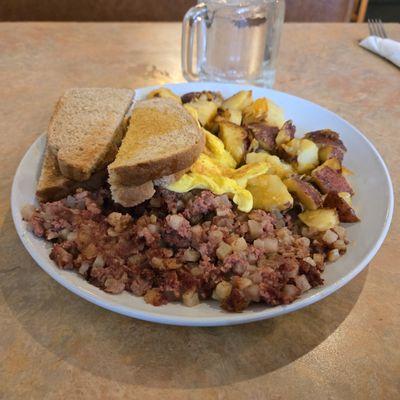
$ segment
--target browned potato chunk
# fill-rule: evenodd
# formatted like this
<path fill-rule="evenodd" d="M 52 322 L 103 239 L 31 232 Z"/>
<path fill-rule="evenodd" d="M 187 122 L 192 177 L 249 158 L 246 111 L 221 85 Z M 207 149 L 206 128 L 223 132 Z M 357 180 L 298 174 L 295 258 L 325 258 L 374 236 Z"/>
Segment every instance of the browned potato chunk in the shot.
<path fill-rule="evenodd" d="M 328 145 L 329 146 L 320 147 L 319 152 L 319 158 L 320 162 L 324 162 L 330 159 L 334 158 L 340 161 L 342 161 L 344 156 L 344 152 L 340 147 L 336 146 Z"/>
<path fill-rule="evenodd" d="M 346 147 L 341 140 L 338 133 L 329 129 L 321 130 L 310 132 L 305 135 L 305 138 L 312 140 L 313 142 L 317 144 L 319 148 L 331 145 L 332 146 L 340 147 L 343 151 L 343 153 L 347 151 Z"/>
<path fill-rule="evenodd" d="M 244 128 L 230 122 L 225 121 L 219 124 L 219 136 L 225 146 L 226 150 L 228 150 L 238 164 L 243 160 L 247 147 L 247 134 Z"/>
<path fill-rule="evenodd" d="M 305 137 L 313 141 L 318 146 L 319 150 L 319 158 L 321 162 L 323 162 L 331 158 L 335 158 L 342 162 L 344 154 L 347 150 L 345 146 L 339 137 L 338 133 L 329 129 L 324 129 L 322 130 L 314 131 L 306 134 Z"/>
<path fill-rule="evenodd" d="M 300 145 L 299 152 L 297 156 L 297 170 L 300 174 L 305 173 L 311 170 L 318 165 L 318 149 L 313 142 L 306 139 L 302 139 Z"/>
<path fill-rule="evenodd" d="M 230 109 L 219 109 L 219 112 L 215 119 L 216 124 L 217 123 L 225 121 L 231 122 L 235 124 L 240 126 L 242 121 L 242 113 L 240 110 Z"/>
<path fill-rule="evenodd" d="M 347 192 L 351 194 L 354 194 L 353 190 L 348 182 L 344 176 L 339 172 L 325 165 L 321 165 L 312 171 L 311 175 L 313 180 L 317 185 L 321 191 L 325 194 L 332 192 Z"/>
<path fill-rule="evenodd" d="M 203 91 L 201 92 L 190 92 L 185 94 L 181 96 L 181 100 L 183 104 L 199 100 L 204 101 L 212 101 L 219 106 L 221 106 L 223 101 L 223 98 L 220 92 L 207 91 Z"/>
<path fill-rule="evenodd" d="M 296 128 L 293 124 L 291 120 L 287 120 L 284 124 L 279 131 L 276 137 L 275 141 L 277 146 L 281 146 L 283 144 L 288 142 L 293 139 L 295 134 Z"/>
<path fill-rule="evenodd" d="M 284 123 L 284 111 L 272 101 L 268 99 L 264 98 L 260 98 L 249 104 L 243 109 L 243 124 L 247 124 L 264 121 L 267 125 L 279 128 L 281 128 Z"/>
<path fill-rule="evenodd" d="M 282 144 L 282 147 L 285 153 L 292 158 L 296 158 L 299 151 L 300 145 L 300 139 L 296 138 L 293 138 L 293 139 L 286 143 Z"/>
<path fill-rule="evenodd" d="M 251 139 L 248 150 L 246 151 L 251 152 L 256 152 L 259 148 L 260 147 L 258 141 L 254 138 L 252 139 Z"/>
<path fill-rule="evenodd" d="M 181 98 L 177 95 L 173 93 L 170 89 L 164 87 L 160 87 L 160 88 L 154 90 L 150 92 L 147 96 L 148 99 L 153 98 L 161 97 L 162 98 L 169 98 L 175 100 L 180 103 L 181 103 Z"/>
<path fill-rule="evenodd" d="M 339 174 L 342 170 L 342 168 L 341 164 L 339 160 L 335 158 L 331 158 L 327 160 L 320 166 L 326 166 L 331 168 L 339 172 Z"/>
<path fill-rule="evenodd" d="M 196 110 L 198 115 L 198 119 L 201 125 L 207 129 L 217 114 L 217 111 L 218 107 L 214 102 L 210 101 L 198 100 L 200 101 L 195 101 L 190 103 L 190 106 Z"/>
<path fill-rule="evenodd" d="M 279 128 L 281 128 L 285 122 L 284 113 L 283 109 L 277 105 L 272 101 L 268 99 L 267 98 L 268 106 L 268 112 L 265 121 L 269 126 L 275 126 Z"/>
<path fill-rule="evenodd" d="M 252 95 L 252 91 L 250 90 L 248 91 L 240 91 L 227 99 L 222 103 L 222 108 L 225 109 L 234 109 L 242 111 L 242 110 L 253 102 Z"/>
<path fill-rule="evenodd" d="M 276 146 L 275 139 L 279 131 L 277 127 L 268 126 L 267 124 L 262 122 L 254 123 L 247 126 L 248 129 L 252 136 L 257 140 L 260 147 L 265 150 L 270 152 L 274 150 Z"/>
<path fill-rule="evenodd" d="M 335 209 L 327 208 L 320 209 L 314 210 L 309 210 L 299 214 L 299 217 L 302 222 L 309 227 L 317 230 L 322 232 L 327 230 L 333 228 L 339 224 L 339 220 L 338 215 Z"/>
<path fill-rule="evenodd" d="M 247 188 L 253 196 L 253 207 L 269 211 L 277 210 L 281 211 L 290 208 L 293 204 L 293 199 L 281 179 L 276 175 L 270 175 L 264 174 L 251 179 L 248 181 Z"/>
<path fill-rule="evenodd" d="M 290 192 L 295 194 L 296 196 L 306 209 L 311 210 L 316 210 L 322 206 L 322 197 L 319 191 L 313 186 L 309 183 L 300 179 L 299 177 L 293 176 L 293 177 L 286 179 L 284 183 Z"/>
<path fill-rule="evenodd" d="M 267 116 L 268 112 L 268 106 L 267 99 L 263 98 L 259 98 L 249 105 L 243 109 L 243 124 L 247 125 L 265 120 Z"/>
<path fill-rule="evenodd" d="M 344 176 L 353 175 L 354 175 L 353 171 L 352 171 L 344 166 L 342 164 L 342 169 L 341 171 Z"/>
<path fill-rule="evenodd" d="M 311 140 L 305 139 L 299 139 L 295 138 L 286 144 L 282 144 L 282 149 L 291 157 L 295 157 L 296 163 L 296 168 L 299 174 L 305 173 L 315 168 L 318 164 L 318 147 Z"/>
<path fill-rule="evenodd" d="M 325 198 L 324 203 L 324 207 L 333 208 L 337 210 L 339 217 L 340 222 L 354 223 L 360 221 L 356 213 L 351 204 L 351 198 L 348 192 L 343 192 L 339 193 L 329 192 Z"/>

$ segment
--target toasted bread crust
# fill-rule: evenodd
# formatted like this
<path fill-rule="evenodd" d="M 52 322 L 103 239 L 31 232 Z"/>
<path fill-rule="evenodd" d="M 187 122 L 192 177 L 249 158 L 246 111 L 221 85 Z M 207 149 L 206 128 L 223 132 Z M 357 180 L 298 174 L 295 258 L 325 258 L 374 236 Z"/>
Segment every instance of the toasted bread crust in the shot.
<path fill-rule="evenodd" d="M 193 164 L 205 147 L 205 137 L 203 132 L 190 114 L 180 105 L 174 101 L 160 98 L 139 102 L 134 110 L 129 128 L 115 161 L 108 168 L 110 178 L 115 184 L 130 185 L 140 185 L 148 181 L 155 180 L 188 168 Z M 151 152 L 153 148 L 159 146 L 160 150 L 156 155 L 143 156 Z M 163 148 L 159 143 L 164 140 Z M 145 135 L 142 141 L 140 134 Z"/>
<path fill-rule="evenodd" d="M 79 181 L 85 181 L 96 171 L 103 169 L 106 165 L 114 160 L 127 126 L 127 120 L 126 115 L 132 103 L 134 91 L 129 89 L 93 88 L 69 89 L 57 103 L 48 128 L 48 143 L 50 151 L 55 155 L 61 172 L 65 177 Z"/>
<path fill-rule="evenodd" d="M 38 200 L 43 202 L 59 200 L 74 192 L 78 188 L 93 190 L 100 188 L 105 181 L 106 175 L 106 169 L 97 172 L 91 176 L 89 180 L 80 182 L 78 181 L 74 181 L 63 176 L 59 169 L 56 157 L 49 151 L 48 147 L 46 147 L 42 165 L 41 173 L 38 181 L 36 193 Z"/>

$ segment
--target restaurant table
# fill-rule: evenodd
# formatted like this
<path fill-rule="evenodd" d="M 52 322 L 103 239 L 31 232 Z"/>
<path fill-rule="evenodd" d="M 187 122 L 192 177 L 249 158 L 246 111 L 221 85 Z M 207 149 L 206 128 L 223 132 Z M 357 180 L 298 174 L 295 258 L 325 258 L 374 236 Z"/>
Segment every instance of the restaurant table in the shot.
<path fill-rule="evenodd" d="M 78 86 L 136 87 L 182 81 L 180 69 L 180 23 L 44 23 L 0 23 L 0 30 L 0 280 L 0 399 L 275 399 L 400 399 L 400 271 L 399 214 L 395 213 L 390 233 L 378 254 L 366 269 L 347 285 L 327 298 L 302 310 L 276 318 L 246 325 L 215 328 L 176 327 L 149 323 L 119 315 L 98 307 L 70 293 L 39 268 L 24 249 L 13 226 L 9 201 L 12 179 L 21 157 L 38 135 L 45 131 L 56 99 L 68 88 Z M 400 175 L 400 69 L 358 46 L 358 41 L 368 34 L 366 24 L 285 24 L 277 66 L 277 80 L 275 88 L 308 99 L 328 108 L 359 128 L 373 142 L 388 164 L 397 194 Z M 400 25 L 385 24 L 389 37 L 400 40 Z"/>

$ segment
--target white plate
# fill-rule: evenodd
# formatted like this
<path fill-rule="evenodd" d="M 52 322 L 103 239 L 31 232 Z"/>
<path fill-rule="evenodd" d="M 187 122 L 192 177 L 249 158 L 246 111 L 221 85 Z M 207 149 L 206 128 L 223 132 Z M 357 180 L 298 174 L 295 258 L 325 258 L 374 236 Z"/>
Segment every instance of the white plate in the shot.
<path fill-rule="evenodd" d="M 248 86 L 213 83 L 185 83 L 166 85 L 179 95 L 192 91 L 210 90 L 219 91 L 226 97 L 242 89 L 251 89 L 255 98 L 266 96 L 285 109 L 286 118 L 294 121 L 299 136 L 309 131 L 325 128 L 329 128 L 339 132 L 348 150 L 345 159 L 345 165 L 356 173 L 351 179 L 355 191 L 354 204 L 362 220 L 360 223 L 348 225 L 348 233 L 351 241 L 347 253 L 333 264 L 328 265 L 323 275 L 325 282 L 323 286 L 310 290 L 290 305 L 271 307 L 258 305 L 253 306 L 241 313 L 227 313 L 220 309 L 216 303 L 209 302 L 190 308 L 174 303 L 159 307 L 154 307 L 145 303 L 142 298 L 136 297 L 127 292 L 117 295 L 108 294 L 91 285 L 74 272 L 59 270 L 48 257 L 50 245 L 26 230 L 20 211 L 24 205 L 35 202 L 35 189 L 45 145 L 45 135 L 38 138 L 29 149 L 21 161 L 14 178 L 11 200 L 13 218 L 18 233 L 26 249 L 43 270 L 67 289 L 89 301 L 107 309 L 132 317 L 160 323 L 195 326 L 213 326 L 238 324 L 270 318 L 303 308 L 322 299 L 337 290 L 356 276 L 372 259 L 380 247 L 388 231 L 393 211 L 393 189 L 388 171 L 380 155 L 371 143 L 355 128 L 333 113 L 311 102 L 277 91 Z M 137 89 L 136 98 L 143 98 L 153 87 Z"/>

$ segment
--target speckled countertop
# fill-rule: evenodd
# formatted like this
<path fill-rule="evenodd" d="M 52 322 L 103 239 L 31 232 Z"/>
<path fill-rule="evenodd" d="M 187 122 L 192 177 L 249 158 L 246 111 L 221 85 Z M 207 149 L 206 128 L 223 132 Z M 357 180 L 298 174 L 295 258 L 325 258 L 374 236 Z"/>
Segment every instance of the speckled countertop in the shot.
<path fill-rule="evenodd" d="M 163 326 L 131 319 L 106 311 L 75 296 L 55 282 L 38 267 L 23 248 L 14 229 L 10 212 L 9 195 L 13 175 L 21 157 L 36 137 L 45 130 L 55 101 L 64 90 L 73 86 L 120 86 L 134 87 L 182 80 L 180 69 L 180 25 L 172 23 L 0 23 L 0 326 L 0 399 L 255 399 L 364 399 L 399 399 L 400 395 L 400 273 L 399 215 L 396 209 L 390 233 L 380 251 L 368 268 L 349 284 L 323 301 L 300 311 L 275 319 L 243 326 L 205 329 Z M 359 128 L 372 140 L 387 162 L 398 195 L 400 172 L 400 69 L 359 47 L 356 42 L 367 34 L 366 24 L 285 24 L 278 65 L 277 88 L 319 103 L 337 113 Z M 388 35 L 400 40 L 400 25 L 386 24 Z"/>

